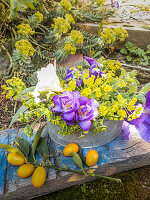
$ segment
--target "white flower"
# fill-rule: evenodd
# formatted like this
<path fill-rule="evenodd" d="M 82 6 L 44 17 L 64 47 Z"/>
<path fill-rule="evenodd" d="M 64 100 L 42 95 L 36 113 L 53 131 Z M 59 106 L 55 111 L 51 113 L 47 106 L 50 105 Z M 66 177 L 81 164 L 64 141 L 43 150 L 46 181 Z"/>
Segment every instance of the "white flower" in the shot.
<path fill-rule="evenodd" d="M 101 74 L 102 78 L 106 79 L 107 75 L 106 77 L 106 74 Z"/>
<path fill-rule="evenodd" d="M 37 97 L 41 94 L 39 92 L 45 91 L 49 91 L 49 94 L 51 94 L 56 91 L 59 92 L 63 91 L 63 90 L 60 85 L 60 82 L 56 74 L 56 64 L 55 66 L 52 64 L 48 64 L 47 67 L 43 68 L 40 69 L 42 70 L 37 72 L 38 82 L 33 92 L 34 98 L 35 96 L 35 101 L 36 103 L 40 102 L 40 99 Z"/>

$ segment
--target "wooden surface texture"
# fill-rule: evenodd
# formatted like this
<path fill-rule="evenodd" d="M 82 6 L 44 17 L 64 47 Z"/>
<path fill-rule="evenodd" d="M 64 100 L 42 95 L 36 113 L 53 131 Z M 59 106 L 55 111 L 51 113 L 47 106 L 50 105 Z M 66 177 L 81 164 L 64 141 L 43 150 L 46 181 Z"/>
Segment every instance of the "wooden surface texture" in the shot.
<path fill-rule="evenodd" d="M 53 169 L 47 169 L 47 179 L 44 185 L 40 188 L 33 188 L 32 183 L 31 177 L 25 179 L 21 179 L 17 177 L 17 169 L 19 168 L 8 163 L 6 157 L 8 153 L 0 148 L 0 200 L 6 199 L 10 200 L 16 200 L 31 199 L 37 196 L 41 196 L 45 194 L 49 193 L 74 185 L 78 184 L 82 184 L 87 181 L 94 180 L 94 177 L 89 177 L 82 175 L 75 174 L 66 172 L 59 172 Z M 112 142 L 105 146 L 101 146 L 94 148 L 99 154 L 99 159 L 97 164 L 93 168 L 95 172 L 104 175 L 110 175 L 147 165 L 150 165 L 150 144 L 141 139 L 136 131 L 132 125 L 130 128 L 131 135 L 129 140 L 123 140 L 121 135 Z M 55 143 L 50 139 L 46 127 L 41 135 L 47 138 L 50 154 L 54 153 L 50 158 L 51 163 L 64 168 L 64 165 L 68 168 L 79 170 L 78 166 L 75 165 L 71 157 L 65 157 L 62 152 L 64 147 Z M 22 129 L 18 130 L 14 129 L 15 130 L 6 130 L 0 132 L 0 143 L 12 144 L 16 136 L 24 137 L 31 144 L 34 137 L 28 138 L 24 134 Z M 87 152 L 90 150 L 87 148 L 81 150 L 85 159 Z M 37 153 L 36 158 L 38 161 L 43 160 Z"/>

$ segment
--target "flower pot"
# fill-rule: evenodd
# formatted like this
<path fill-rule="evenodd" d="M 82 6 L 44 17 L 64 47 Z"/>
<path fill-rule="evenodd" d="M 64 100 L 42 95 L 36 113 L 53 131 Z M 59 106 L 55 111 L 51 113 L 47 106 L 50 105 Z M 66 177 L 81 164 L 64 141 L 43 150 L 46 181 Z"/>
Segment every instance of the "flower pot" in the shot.
<path fill-rule="evenodd" d="M 106 125 L 108 127 L 106 131 L 102 131 L 98 132 L 94 137 L 94 135 L 92 131 L 90 131 L 82 138 L 78 138 L 82 135 L 81 134 L 80 132 L 73 133 L 72 135 L 63 136 L 60 134 L 57 132 L 61 130 L 60 127 L 49 122 L 47 122 L 48 132 L 51 139 L 58 144 L 65 146 L 69 144 L 70 143 L 76 143 L 82 148 L 90 148 L 105 145 L 109 143 L 119 136 L 122 130 L 122 127 L 123 121 L 104 120 L 104 125 Z"/>

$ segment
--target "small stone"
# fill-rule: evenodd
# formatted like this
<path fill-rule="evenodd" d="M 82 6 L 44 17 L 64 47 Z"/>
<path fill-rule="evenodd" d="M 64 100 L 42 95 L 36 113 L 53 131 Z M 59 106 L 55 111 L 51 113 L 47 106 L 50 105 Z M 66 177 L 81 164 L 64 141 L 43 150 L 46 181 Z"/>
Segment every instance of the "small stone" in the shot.
<path fill-rule="evenodd" d="M 124 56 L 120 53 L 118 53 L 115 58 L 120 61 L 124 60 Z"/>

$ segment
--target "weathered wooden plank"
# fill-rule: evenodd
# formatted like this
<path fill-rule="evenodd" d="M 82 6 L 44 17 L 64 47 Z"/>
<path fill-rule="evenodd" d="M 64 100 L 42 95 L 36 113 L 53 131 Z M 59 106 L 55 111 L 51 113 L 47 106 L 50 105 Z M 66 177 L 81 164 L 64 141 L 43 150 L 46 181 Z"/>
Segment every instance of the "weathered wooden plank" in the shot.
<path fill-rule="evenodd" d="M 32 186 L 29 186 L 22 188 L 21 187 L 17 193 L 15 192 L 9 194 L 9 196 L 5 196 L 4 199 L 8 200 L 9 199 L 14 200 L 31 199 L 35 197 L 44 195 L 45 194 L 49 193 L 75 185 L 78 185 L 95 179 L 94 177 L 90 177 L 74 174 L 70 173 L 62 178 L 56 179 L 54 179 L 50 181 L 46 181 L 46 182 L 43 187 L 39 188 L 40 189 L 36 188 L 33 189 Z M 141 155 L 137 158 L 133 157 L 123 161 L 119 161 L 115 163 L 111 163 L 102 165 L 100 168 L 95 169 L 95 172 L 98 173 L 105 175 L 110 175 L 124 171 L 125 171 L 143 166 L 140 164 L 143 162 L 149 164 L 150 155 L 146 155 L 146 156 Z M 131 161 L 133 162 L 132 164 L 132 168 L 130 168 L 131 166 Z M 136 163 L 136 167 L 135 166 Z"/>
<path fill-rule="evenodd" d="M 123 141 L 122 134 L 117 138 L 106 146 L 103 146 L 92 148 L 99 152 L 99 157 L 100 157 L 96 166 L 99 166 L 103 164 L 107 164 L 113 162 L 115 162 L 121 160 L 126 159 L 131 156 L 137 155 L 149 152 L 150 150 L 150 144 L 149 144 L 143 140 L 141 138 L 138 134 L 135 128 L 131 126 L 131 133 L 130 140 L 124 140 Z M 62 168 L 63 164 L 68 168 L 74 169 L 78 169 L 78 167 L 74 165 L 73 160 L 72 162 L 72 157 L 65 157 L 62 152 L 64 147 L 57 144 L 56 145 L 55 150 L 56 148 L 57 162 L 61 164 L 60 165 Z M 86 157 L 87 153 L 90 149 L 88 148 L 84 149 L 81 149 L 81 151 L 83 155 L 84 159 Z"/>
<path fill-rule="evenodd" d="M 0 195 L 0 199 L 10 195 L 8 194 L 15 191 L 17 192 L 20 189 L 32 184 L 32 178 L 30 177 L 26 179 L 21 179 L 17 176 L 17 172 L 18 166 L 14 166 L 8 163 L 7 160 L 6 153 L 4 150 L 0 149 L 0 163 L 1 168 L 0 173 L 1 177 L 0 186 L 0 194 L 4 194 L 1 196 Z M 7 130 L 3 132 L 0 132 L 0 142 L 2 143 L 9 144 L 13 144 L 14 140 L 16 136 L 21 137 L 27 140 L 29 144 L 32 144 L 33 139 L 34 135 L 30 138 L 27 137 L 24 133 L 22 129 L 19 131 L 15 129 L 13 130 Z M 54 169 L 47 169 L 47 174 L 48 180 L 55 179 L 56 177 L 56 173 Z M 36 159 L 39 163 L 42 161 L 42 157 L 40 155 L 36 154 Z M 43 137 L 47 136 L 46 131 L 47 133 L 47 129 L 45 128 L 42 133 L 42 137 Z M 47 137 L 48 141 L 47 140 L 50 149 L 50 139 L 51 138 Z M 54 158 L 51 157 L 50 161 L 53 163 Z M 33 185 L 32 188 L 33 190 Z"/>
<path fill-rule="evenodd" d="M 5 150 L 1 149 L 0 150 L 0 156 L 1 154 L 0 159 L 0 194 L 3 194 L 5 191 L 6 185 L 5 187 L 5 182 L 7 171 L 7 162 L 6 155 L 7 157 Z M 8 142 L 8 132 L 5 130 L 0 136 L 0 142 L 3 143 L 7 144 Z"/>
<path fill-rule="evenodd" d="M 121 135 L 112 142 L 106 146 L 102 146 L 95 148 L 98 152 L 100 157 L 96 166 L 92 167 L 94 171 L 102 175 L 110 175 L 147 165 L 150 165 L 150 144 L 141 139 L 134 128 L 131 125 L 131 135 L 129 140 L 123 140 Z M 34 188 L 31 184 L 31 180 L 27 182 L 24 186 L 21 179 L 19 183 L 18 183 L 16 191 L 5 193 L 5 195 L 1 195 L 0 198 L 9 200 L 10 199 L 14 200 L 19 199 L 31 199 L 37 196 L 39 196 L 58 190 L 77 184 L 80 184 L 94 179 L 94 177 L 89 177 L 81 175 L 70 173 L 58 173 L 54 176 L 50 176 L 47 180 L 43 187 L 39 188 Z M 64 164 L 68 168 L 75 169 L 79 169 L 74 163 L 71 157 L 65 157 L 63 154 L 63 147 L 51 141 L 50 142 L 48 137 L 51 153 L 52 151 L 55 155 L 51 161 L 59 166 L 63 167 Z M 85 159 L 87 153 L 89 149 L 80 149 Z M 47 135 L 44 136 L 47 137 Z"/>
<path fill-rule="evenodd" d="M 17 189 L 18 181 L 19 180 L 17 176 L 17 172 L 18 166 L 14 166 L 9 163 L 8 162 L 7 171 L 7 179 L 4 181 L 8 181 L 6 182 L 7 186 L 5 192 L 6 193 L 11 192 Z M 17 136 L 18 132 L 18 130 L 8 130 L 8 144 L 14 145 L 12 144 L 14 144 L 14 141 Z"/>

